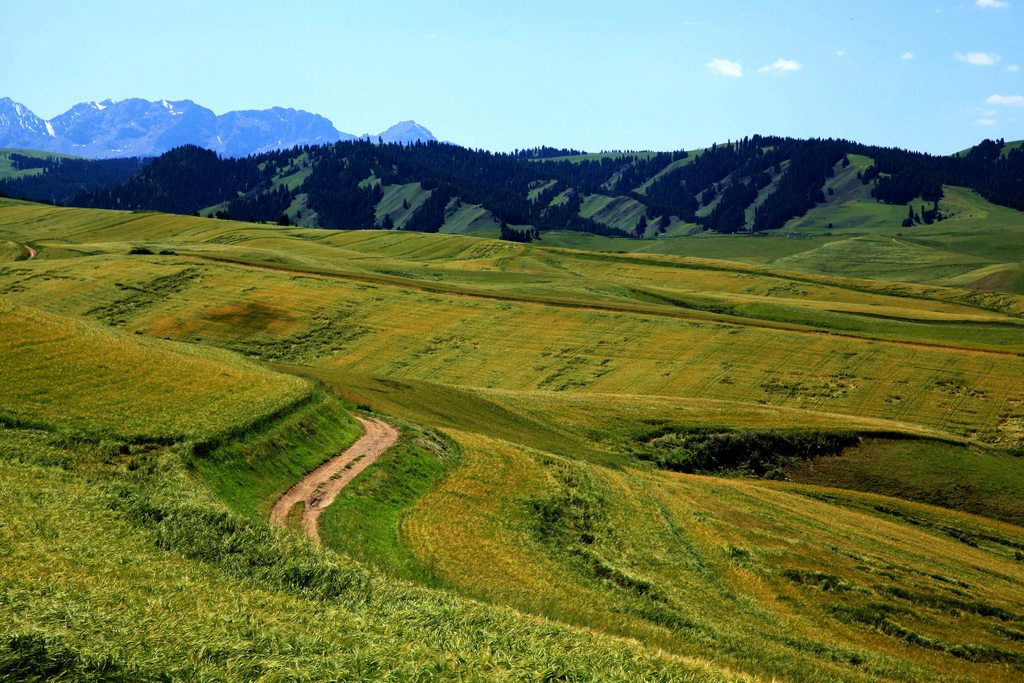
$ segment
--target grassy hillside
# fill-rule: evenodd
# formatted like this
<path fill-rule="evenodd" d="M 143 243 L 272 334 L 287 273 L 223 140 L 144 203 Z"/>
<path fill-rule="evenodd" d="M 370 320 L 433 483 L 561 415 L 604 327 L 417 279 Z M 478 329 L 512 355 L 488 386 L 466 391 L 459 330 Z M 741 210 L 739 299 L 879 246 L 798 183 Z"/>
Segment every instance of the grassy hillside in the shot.
<path fill-rule="evenodd" d="M 310 390 L 303 383 L 281 375 L 270 375 L 236 356 L 142 337 L 119 335 L 96 323 L 54 315 L 38 309 L 15 305 L 7 299 L 0 300 L 0 319 L 3 325 L 3 375 L 0 382 L 5 399 L 0 418 L 4 423 L 87 433 L 106 432 L 130 440 L 206 439 L 257 416 L 281 411 L 304 399 Z M 178 401 L 166 401 L 168 394 L 180 397 Z M 140 385 L 148 388 L 146 393 L 137 392 Z M 197 387 L 194 377 L 205 378 Z M 42 377 L 50 381 L 41 385 Z"/>
<path fill-rule="evenodd" d="M 186 215 L 215 210 L 256 222 L 275 222 L 286 212 L 293 223 L 310 227 L 361 228 L 413 226 L 422 232 L 438 232 L 451 218 L 442 205 L 470 204 L 492 214 L 496 221 L 527 228 L 526 233 L 567 231 L 630 238 L 640 217 L 658 221 L 643 236 L 677 236 L 696 229 L 722 234 L 774 233 L 790 224 L 808 228 L 847 227 L 872 221 L 894 228 L 909 214 L 914 224 L 929 224 L 946 213 L 932 203 L 942 198 L 942 185 L 967 187 L 1001 206 L 1024 210 L 1016 187 L 1024 171 L 1024 154 L 988 139 L 963 156 L 935 157 L 841 140 L 806 140 L 756 135 L 698 151 L 584 154 L 547 148 L 498 154 L 441 143 L 407 146 L 355 141 L 266 153 L 228 161 L 196 146 L 179 147 L 141 166 L 135 161 L 122 168 L 100 168 L 106 162 L 65 161 L 51 166 L 45 176 L 4 181 L 5 194 L 30 199 L 48 199 L 85 207 L 167 211 Z M 919 209 L 918 197 L 927 197 L 935 211 Z M 423 201 L 424 188 L 430 188 L 433 201 Z"/>
<path fill-rule="evenodd" d="M 978 616 L 999 605 L 1015 605 L 1020 568 L 1011 551 L 1021 539 L 1019 529 L 983 523 L 984 532 L 1002 539 L 996 550 L 962 550 L 962 542 L 891 521 L 894 517 L 815 501 L 798 492 L 781 491 L 746 482 L 687 478 L 634 469 L 593 468 L 476 435 L 454 434 L 467 448 L 467 468 L 420 501 L 405 523 L 410 546 L 428 565 L 467 592 L 578 623 L 595 625 L 685 654 L 712 651 L 735 667 L 753 661 L 785 678 L 809 680 L 841 676 L 913 678 L 932 665 L 948 674 L 987 668 L 963 664 L 948 655 L 969 642 L 983 649 L 1015 649 L 1007 639 L 988 636 L 1004 619 Z M 953 625 L 940 616 L 957 601 L 989 606 L 965 607 Z M 932 647 L 911 646 L 894 659 L 883 655 L 914 642 L 929 642 Z M 989 661 L 1005 661 L 996 653 Z"/>
<path fill-rule="evenodd" d="M 151 407 L 160 404 L 199 423 L 209 420 L 205 408 L 174 386 L 187 378 L 196 393 L 227 404 L 248 396 L 253 387 L 243 383 L 208 385 L 209 377 L 235 377 L 238 363 L 263 379 L 262 398 L 288 401 L 301 381 L 256 369 L 221 352 L 194 350 L 194 357 L 208 355 L 205 368 L 181 363 L 174 344 L 140 341 L 136 336 L 101 330 L 122 358 L 139 345 L 144 353 L 163 346 L 168 350 L 165 362 L 155 357 L 147 380 L 132 383 L 139 418 L 153 414 L 144 442 L 124 440 L 118 415 L 89 415 L 90 436 L 71 436 L 41 408 L 33 424 L 5 422 L 0 430 L 0 495 L 5 513 L 2 527 L 0 677 L 18 680 L 65 679 L 120 680 L 306 678 L 368 678 L 471 677 L 518 680 L 546 675 L 657 678 L 663 680 L 731 680 L 731 675 L 709 664 L 651 652 L 634 643 L 564 627 L 394 581 L 338 555 L 315 550 L 293 536 L 272 533 L 265 524 L 236 515 L 188 473 L 195 460 L 240 471 L 229 455 L 238 451 L 235 439 L 209 450 L 179 439 L 177 428 Z M 39 351 L 64 354 L 63 372 L 36 372 L 32 382 L 41 395 L 72 406 L 88 393 L 115 400 L 125 383 L 107 371 L 107 357 L 77 350 L 97 348 L 94 327 L 46 315 L 13 344 L 5 333 L 2 348 L 4 369 L 19 365 L 18 349 L 34 344 Z M 287 436 L 294 412 L 279 420 L 263 406 L 243 405 L 250 412 L 218 427 L 244 426 L 250 443 L 263 434 L 269 441 L 256 449 L 265 458 L 287 461 L 292 455 L 272 441 Z M 69 377 L 91 377 L 89 385 L 63 383 Z"/>
<path fill-rule="evenodd" d="M 1002 149 L 1002 153 L 1004 156 L 1013 150 L 1024 146 L 1024 140 L 1006 142 Z M 965 156 L 976 148 L 975 147 L 971 147 L 956 153 L 957 156 Z"/>
<path fill-rule="evenodd" d="M 42 168 L 20 169 L 16 169 L 11 159 L 11 154 L 16 154 L 39 159 L 56 158 L 76 158 L 68 155 L 30 150 L 12 149 L 0 149 L 0 180 L 9 179 L 15 179 L 27 176 L 37 175 L 43 172 Z"/>
<path fill-rule="evenodd" d="M 419 183 L 412 183 L 403 185 L 393 185 L 385 187 L 383 197 L 376 208 L 376 218 L 378 223 L 384 220 L 384 216 L 390 216 L 395 228 L 402 228 L 415 211 L 430 195 L 430 191 L 425 191 Z"/>
<path fill-rule="evenodd" d="M 492 213 L 478 205 L 462 203 L 456 199 L 449 206 L 445 222 L 439 231 L 446 233 L 461 234 L 470 234 L 495 238 L 500 234 L 500 222 L 496 221 Z"/>
<path fill-rule="evenodd" d="M 602 224 L 625 231 L 631 232 L 636 228 L 640 218 L 644 216 L 646 209 L 644 205 L 628 197 L 610 197 L 602 195 L 589 195 L 584 199 L 580 213 L 584 217 L 593 219 Z"/>
<path fill-rule="evenodd" d="M 43 169 L 39 168 L 23 169 L 19 169 L 15 168 L 10 158 L 11 151 L 4 150 L 0 152 L 0 179 L 15 179 L 27 176 L 36 175 L 42 173 Z"/>
<path fill-rule="evenodd" d="M 1024 527 L 1024 506 L 1019 493 L 1024 489 L 1024 471 L 1019 462 L 1020 454 L 1012 455 L 987 451 L 955 444 L 915 440 L 897 441 L 868 439 L 855 448 L 847 450 L 839 457 L 822 458 L 795 464 L 787 468 L 787 476 L 795 481 L 893 495 L 992 517 Z"/>
<path fill-rule="evenodd" d="M 391 228 L 497 237 L 502 222 L 550 246 L 744 260 L 787 270 L 1024 293 L 1021 193 L 1016 189 L 1024 172 L 1024 155 L 1017 144 L 986 141 L 959 155 L 936 157 L 833 140 L 808 140 L 755 136 L 692 152 L 618 152 L 583 154 L 545 148 L 501 155 L 441 143 L 410 146 L 350 142 L 273 152 L 230 161 L 196 147 L 179 148 L 149 162 L 68 159 L 30 177 L 2 179 L 13 167 L 0 152 L 0 194 L 85 206 L 227 216 L 275 224 L 284 213 L 292 225 L 304 227 Z M 642 219 L 647 222 L 640 239 L 632 239 Z M 935 198 L 941 220 L 931 221 Z M 909 211 L 917 222 L 903 229 Z"/>
<path fill-rule="evenodd" d="M 1024 535 L 1019 491 L 1023 482 L 1024 384 L 1024 296 L 930 281 L 922 268 L 900 282 L 865 270 L 829 275 L 811 260 L 781 268 L 762 257 L 743 260 L 579 251 L 515 244 L 458 235 L 282 228 L 163 214 L 67 209 L 2 201 L 0 241 L 38 248 L 37 258 L 0 263 L 4 396 L 0 459 L 4 508 L 16 511 L 0 530 L 6 555 L 0 668 L 24 655 L 22 641 L 60 653 L 69 668 L 116 666 L 125 676 L 227 677 L 718 680 L 747 676 L 793 680 L 1013 680 L 1024 670 Z M 272 533 L 263 518 L 271 502 L 298 477 L 357 437 L 349 410 L 375 409 L 402 427 L 402 441 L 349 486 L 323 517 L 326 550 L 313 550 L 290 531 Z M 643 453 L 681 448 L 690 435 L 806 434 L 811 431 L 860 435 L 858 446 L 829 457 L 787 462 L 777 482 L 735 471 L 716 477 L 658 470 Z M 774 262 L 799 255 L 797 238 L 720 238 L 707 249 L 780 244 Z M 934 227 L 933 239 L 995 261 L 1000 251 Z M 991 213 L 986 241 L 1014 231 Z M 853 243 L 883 240 L 884 228 L 868 228 Z M 44 591 L 40 578 L 53 570 L 60 578 Z M 28 490 L 48 505 L 27 505 Z"/>
<path fill-rule="evenodd" d="M 849 153 L 850 166 L 837 165 L 835 175 L 824 183 L 825 202 L 792 220 L 781 230 L 753 235 L 692 234 L 696 226 L 687 223 L 656 238 L 650 232 L 643 241 L 571 232 L 548 232 L 543 235 L 544 245 L 617 252 L 650 253 L 732 259 L 807 272 L 955 286 L 1024 294 L 1024 272 L 1019 265 L 1024 256 L 1024 213 L 992 204 L 972 190 L 946 185 L 940 205 L 945 220 L 932 224 L 903 228 L 899 226 L 907 214 L 907 205 L 887 205 L 871 197 L 871 186 L 863 184 L 857 176 L 873 164 L 871 157 Z M 696 154 L 670 164 L 661 174 L 692 162 Z M 752 219 L 752 210 L 774 186 L 766 186 L 748 212 L 748 224 Z M 698 215 L 708 215 L 714 204 L 698 210 Z M 1019 143 L 1007 143 L 1003 153 L 1015 148 Z M 918 198 L 910 204 L 917 207 L 925 203 Z"/>
<path fill-rule="evenodd" d="M 929 226 L 899 227 L 908 209 L 879 203 L 869 197 L 869 188 L 847 174 L 841 174 L 834 180 L 836 192 L 828 201 L 775 233 L 752 235 L 718 235 L 706 233 L 693 237 L 663 236 L 657 239 L 631 240 L 576 233 L 544 233 L 544 245 L 617 252 L 650 253 L 730 259 L 807 272 L 984 289 L 1023 294 L 1020 263 L 1024 255 L 1024 213 L 991 204 L 972 191 L 947 185 L 941 207 L 947 219 Z"/>

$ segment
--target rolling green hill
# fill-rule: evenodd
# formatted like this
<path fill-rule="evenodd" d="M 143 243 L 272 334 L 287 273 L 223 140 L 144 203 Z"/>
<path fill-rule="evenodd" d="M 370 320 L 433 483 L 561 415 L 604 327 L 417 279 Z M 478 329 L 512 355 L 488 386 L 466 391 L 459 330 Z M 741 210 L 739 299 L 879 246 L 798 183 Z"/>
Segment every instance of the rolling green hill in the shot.
<path fill-rule="evenodd" d="M 863 196 L 867 189 L 858 182 L 852 190 L 842 188 L 828 202 L 776 232 L 760 235 L 730 235 L 664 236 L 655 240 L 614 239 L 576 233 L 544 233 L 544 245 L 607 251 L 620 251 L 731 259 L 801 271 L 976 288 L 1022 294 L 1021 265 L 1024 254 L 1024 213 L 989 203 L 972 191 L 947 185 L 943 202 L 948 218 L 930 226 L 899 227 L 907 208 L 882 204 Z"/>
<path fill-rule="evenodd" d="M 1002 152 L 1003 154 L 1007 154 L 1017 148 L 1024 146 L 1024 140 L 1013 141 L 1005 142 Z M 977 148 L 975 146 L 956 153 L 957 155 L 962 157 L 967 155 Z"/>
<path fill-rule="evenodd" d="M 15 179 L 26 176 L 42 174 L 43 168 L 17 168 L 14 161 L 12 161 L 12 154 L 16 158 L 20 155 L 29 157 L 35 159 L 45 159 L 53 155 L 46 153 L 27 150 L 0 149 L 0 180 Z"/>
<path fill-rule="evenodd" d="M 573 233 L 593 246 L 687 244 L 684 255 L 556 248 L 567 233 L 545 232 L 537 245 L 455 234 L 284 227 L 157 213 L 64 208 L 0 199 L 0 323 L 0 482 L 5 515 L 0 527 L 0 675 L 105 678 L 613 680 L 1016 680 L 1024 669 L 1024 459 L 1024 300 L 1007 276 L 1021 232 L 1015 212 L 948 185 L 949 218 L 913 228 L 835 223 L 828 236 L 805 238 L 810 226 L 792 222 L 772 235 L 617 240 Z M 403 438 L 323 512 L 324 549 L 311 546 L 294 529 L 271 530 L 265 515 L 276 496 L 358 436 L 352 413 L 370 410 L 400 426 Z M 832 211 L 863 203 L 856 159 L 833 178 Z M 396 210 L 426 199 L 422 186 L 385 183 L 381 198 Z M 460 230 L 487 218 L 479 205 L 452 203 Z"/>
<path fill-rule="evenodd" d="M 13 196 L 54 203 L 64 202 L 81 192 L 104 189 L 118 185 L 129 179 L 144 163 L 138 158 L 92 160 L 65 154 L 17 149 L 0 149 L 0 196 Z"/>
<path fill-rule="evenodd" d="M 548 236 L 551 243 L 582 248 L 735 257 L 747 254 L 792 255 L 856 237 L 867 253 L 826 250 L 810 257 L 820 262 L 853 259 L 849 275 L 862 275 L 856 263 L 876 260 L 877 250 L 863 243 L 864 231 L 889 231 L 885 237 L 958 233 L 996 212 L 998 225 L 1020 224 L 1024 209 L 1024 151 L 1015 143 L 987 140 L 957 155 L 935 156 L 844 141 L 754 136 L 697 151 L 588 153 L 544 148 L 499 154 L 441 143 L 401 146 L 357 141 L 271 152 L 243 159 L 228 159 L 194 146 L 183 146 L 145 164 L 138 160 L 109 161 L 53 160 L 0 182 L 0 193 L 85 207 L 164 211 L 314 227 L 365 229 L 375 228 L 457 233 L 528 241 Z M 970 273 L 972 265 L 987 269 L 976 280 L 1019 288 L 1019 270 L 990 261 L 970 262 L 929 244 L 927 254 L 914 247 L 898 256 L 900 264 L 875 275 L 902 281 L 909 276 L 898 265 L 931 269 L 934 283 Z M 714 239 L 735 236 L 798 239 L 803 245 L 732 244 L 720 249 Z M 688 238 L 715 237 L 708 243 Z M 804 267 L 780 261 L 781 267 Z M 38 163 L 27 157 L 18 163 Z"/>

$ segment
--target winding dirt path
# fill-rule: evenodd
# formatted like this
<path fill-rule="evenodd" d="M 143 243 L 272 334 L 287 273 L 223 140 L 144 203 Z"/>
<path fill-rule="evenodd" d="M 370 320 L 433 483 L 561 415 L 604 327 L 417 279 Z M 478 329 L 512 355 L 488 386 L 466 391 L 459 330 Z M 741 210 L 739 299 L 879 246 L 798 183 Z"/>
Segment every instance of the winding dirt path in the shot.
<path fill-rule="evenodd" d="M 366 431 L 361 437 L 341 454 L 329 460 L 307 475 L 284 494 L 275 504 L 270 513 L 270 522 L 281 527 L 286 526 L 289 514 L 294 506 L 301 503 L 305 506 L 302 515 L 302 529 L 316 544 L 320 545 L 319 528 L 319 518 L 322 510 L 334 502 L 339 492 L 397 441 L 400 432 L 397 428 L 380 420 L 357 417 Z"/>
<path fill-rule="evenodd" d="M 28 252 L 28 256 L 27 260 L 33 260 L 37 256 L 38 252 L 37 250 L 26 244 L 22 245 Z"/>

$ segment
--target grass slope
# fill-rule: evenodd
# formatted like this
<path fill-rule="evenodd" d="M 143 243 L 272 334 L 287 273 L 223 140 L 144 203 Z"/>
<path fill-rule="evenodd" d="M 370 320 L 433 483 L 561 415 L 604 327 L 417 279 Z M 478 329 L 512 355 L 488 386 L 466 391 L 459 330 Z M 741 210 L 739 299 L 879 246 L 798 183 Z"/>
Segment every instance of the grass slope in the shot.
<path fill-rule="evenodd" d="M 1011 660 L 1017 648 L 1011 635 L 994 635 L 1003 624 L 1011 628 L 1016 617 L 991 616 L 1006 608 L 1019 615 L 1017 587 L 1022 571 L 1013 554 L 1021 529 L 970 519 L 971 527 L 1000 540 L 993 550 L 971 548 L 943 533 L 919 530 L 884 513 L 846 509 L 756 483 L 688 477 L 641 470 L 590 467 L 478 435 L 455 433 L 466 450 L 467 465 L 419 503 L 404 525 L 410 546 L 428 567 L 472 595 L 637 638 L 675 652 L 716 652 L 721 661 L 793 680 L 880 678 L 910 679 L 962 675 L 1001 678 L 1005 651 Z M 991 653 L 990 664 L 968 663 L 950 652 L 969 643 Z M 966 606 L 954 622 L 940 616 L 959 599 Z"/>
<path fill-rule="evenodd" d="M 431 192 L 423 189 L 419 182 L 401 185 L 391 185 L 383 187 L 383 196 L 376 208 L 375 213 L 377 224 L 381 223 L 386 215 L 391 217 L 394 227 L 402 228 L 419 206 L 430 196 Z"/>
<path fill-rule="evenodd" d="M 552 673 L 565 677 L 644 678 L 667 680 L 728 680 L 733 677 L 704 663 L 646 652 L 634 643 L 564 627 L 381 578 L 348 561 L 230 515 L 216 502 L 169 472 L 142 482 L 95 466 L 70 469 L 40 464 L 46 458 L 81 459 L 35 435 L 2 431 L 0 435 L 0 501 L 7 512 L 2 530 L 4 561 L 0 576 L 4 598 L 0 645 L 0 675 L 6 678 L 84 678 L 87 673 L 103 680 L 219 679 L 392 679 L 473 677 L 495 680 L 537 679 Z M 39 458 L 32 464 L 10 461 L 12 449 L 22 458 Z M 119 488 L 116 498 L 104 489 L 107 482 Z"/>
<path fill-rule="evenodd" d="M 269 375 L 252 364 L 216 350 L 197 350 L 186 345 L 119 334 L 95 323 L 70 319 L 0 300 L 0 320 L 5 331 L 0 341 L 0 359 L 5 370 L 0 377 L 0 388 L 5 398 L 0 418 L 7 424 L 35 426 L 90 434 L 109 429 L 116 437 L 134 440 L 207 439 L 259 416 L 284 410 L 305 398 L 310 389 L 301 382 L 281 375 Z M 148 392 L 140 393 L 137 387 L 146 385 Z M 195 377 L 205 378 L 197 386 Z M 168 402 L 167 396 L 179 398 Z"/>
<path fill-rule="evenodd" d="M 0 531 L 9 566 L 0 569 L 7 661 L 39 662 L 44 645 L 76 671 L 112 666 L 127 677 L 506 678 L 717 680 L 746 675 L 793 680 L 1007 680 L 1024 671 L 1024 530 L 1005 522 L 912 501 L 937 503 L 1015 522 L 1024 461 L 1004 453 L 1024 444 L 1024 298 L 1003 292 L 836 275 L 705 258 L 573 251 L 448 235 L 279 228 L 189 217 L 73 210 L 4 201 L 0 206 L 0 240 L 39 248 L 38 259 L 0 264 L 4 324 L 4 389 L 16 396 L 0 434 L 0 497 L 12 514 Z M 933 439 L 868 440 L 852 453 L 791 469 L 789 483 L 676 474 L 658 470 L 631 454 L 667 432 L 810 428 Z M 345 407 L 359 404 L 399 420 L 403 441 L 353 482 L 323 518 L 328 551 L 314 551 L 289 532 L 272 533 L 263 520 L 267 505 L 298 476 L 356 436 Z M 734 244 L 789 244 L 802 240 L 755 237 Z M 58 427 L 68 405 L 76 434 Z M 28 490 L 48 502 L 49 509 L 27 505 Z M 43 571 L 60 577 L 43 591 Z"/>
<path fill-rule="evenodd" d="M 278 469 L 285 460 L 308 461 L 301 448 L 293 452 L 292 439 L 304 431 L 316 439 L 338 434 L 336 426 L 321 432 L 322 422 L 350 424 L 341 407 L 325 397 L 312 401 L 310 412 L 252 413 L 232 417 L 246 437 L 200 442 L 182 439 L 154 405 L 204 423 L 204 407 L 174 385 L 187 377 L 199 393 L 216 393 L 224 403 L 246 396 L 247 384 L 202 386 L 209 376 L 236 377 L 236 364 L 264 377 L 264 392 L 288 400 L 294 386 L 306 383 L 255 368 L 220 351 L 196 348 L 194 356 L 208 355 L 206 367 L 182 363 L 173 343 L 139 341 L 131 334 L 124 343 L 168 350 L 166 362 L 153 361 L 148 379 L 132 384 L 139 417 L 152 419 L 142 443 L 110 414 L 89 415 L 90 435 L 68 435 L 40 409 L 37 424 L 0 427 L 0 502 L 6 511 L 0 528 L 0 595 L 0 678 L 97 678 L 106 680 L 347 678 L 404 680 L 427 677 L 521 680 L 546 676 L 688 680 L 732 680 L 728 673 L 707 663 L 653 652 L 634 643 L 553 624 L 387 578 L 344 557 L 316 550 L 293 535 L 272 532 L 260 516 L 251 521 L 227 509 L 215 491 L 238 509 L 264 497 L 257 491 L 240 498 L 216 481 L 212 491 L 202 486 L 204 467 L 188 467 L 197 460 L 209 459 L 205 467 L 246 474 L 247 452 L 277 463 L 257 463 L 249 483 L 281 482 L 294 474 Z M 80 346 L 96 349 L 92 325 L 68 322 L 73 332 L 54 338 L 55 316 L 44 315 L 50 329 L 30 328 L 36 348 L 57 350 L 65 356 L 64 373 L 35 373 L 36 391 L 69 404 L 79 401 L 78 390 L 113 399 L 123 388 L 122 378 L 105 371 L 106 356 L 72 352 Z M 92 377 L 89 385 L 63 383 L 64 378 Z M 109 338 L 114 353 L 129 355 Z"/>
<path fill-rule="evenodd" d="M 859 446 L 848 450 L 838 457 L 821 458 L 789 467 L 786 473 L 793 481 L 891 495 L 996 518 L 1020 526 L 1024 526 L 1024 503 L 1019 495 L 1024 488 L 1024 468 L 1017 456 L 964 447 L 960 445 L 922 440 L 897 441 L 870 439 Z"/>
<path fill-rule="evenodd" d="M 646 214 L 646 206 L 628 197 L 611 197 L 603 195 L 587 195 L 583 201 L 580 212 L 583 217 L 590 218 L 604 225 L 632 233 L 639 221 Z"/>
<path fill-rule="evenodd" d="M 448 208 L 445 221 L 440 230 L 444 233 L 461 234 L 470 234 L 478 236 L 497 237 L 500 233 L 500 224 L 491 212 L 478 205 L 464 203 L 454 197 Z"/>
<path fill-rule="evenodd" d="M 692 226 L 682 226 L 656 239 L 633 240 L 576 233 L 544 233 L 544 244 L 593 250 L 665 254 L 711 258 L 727 258 L 805 272 L 995 290 L 1023 294 L 1020 263 L 1024 255 L 1024 213 L 991 204 L 972 191 L 947 185 L 940 207 L 946 219 L 930 226 L 900 227 L 908 207 L 882 204 L 870 197 L 870 189 L 855 177 L 871 160 L 851 154 L 851 165 L 825 184 L 834 191 L 823 204 L 789 223 L 784 229 L 756 235 L 687 235 Z"/>
<path fill-rule="evenodd" d="M 396 233 L 330 233 L 238 228 L 227 222 L 190 219 L 178 227 L 177 236 L 194 231 L 193 256 L 126 256 L 127 243 L 53 244 L 67 254 L 83 248 L 99 252 L 78 259 L 41 259 L 7 265 L 0 278 L 25 303 L 98 319 L 151 335 L 212 344 L 269 359 L 355 368 L 365 375 L 524 391 L 559 391 L 722 400 L 888 420 L 991 443 L 1010 441 L 1019 413 L 1022 338 L 1018 318 L 1023 303 L 1014 297 L 976 295 L 966 291 L 819 278 L 806 279 L 727 264 L 573 254 L 464 238 Z M 143 233 L 153 247 L 172 245 L 158 215 Z M 117 225 L 90 230 L 85 239 L 107 239 Z M 260 267 L 242 267 L 206 259 L 230 257 Z M 135 215 L 96 212 L 103 217 L 135 219 Z"/>
<path fill-rule="evenodd" d="M 16 154 L 36 158 L 76 158 L 69 155 L 31 150 L 13 149 L 0 149 L 0 180 L 13 179 L 40 174 L 44 170 L 39 168 L 21 170 L 15 169 L 11 157 L 12 154 Z"/>

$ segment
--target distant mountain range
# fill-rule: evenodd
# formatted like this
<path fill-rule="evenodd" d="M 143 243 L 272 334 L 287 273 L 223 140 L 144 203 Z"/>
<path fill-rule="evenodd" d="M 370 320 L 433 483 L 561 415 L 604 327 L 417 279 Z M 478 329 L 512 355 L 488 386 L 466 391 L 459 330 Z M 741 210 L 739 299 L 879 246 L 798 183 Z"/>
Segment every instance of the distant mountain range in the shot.
<path fill-rule="evenodd" d="M 179 145 L 192 144 L 212 150 L 224 156 L 239 157 L 301 145 L 323 144 L 357 139 L 357 136 L 337 130 L 329 119 L 319 115 L 296 109 L 276 107 L 270 109 L 233 111 L 220 115 L 189 100 L 172 101 L 166 100 L 149 101 L 137 98 L 80 103 L 50 120 L 40 118 L 24 105 L 5 97 L 0 99 L 0 147 L 38 150 L 94 158 L 138 157 L 157 156 Z M 362 136 L 377 141 L 408 143 L 436 140 L 430 131 L 413 121 L 403 121 L 376 135 Z"/>

